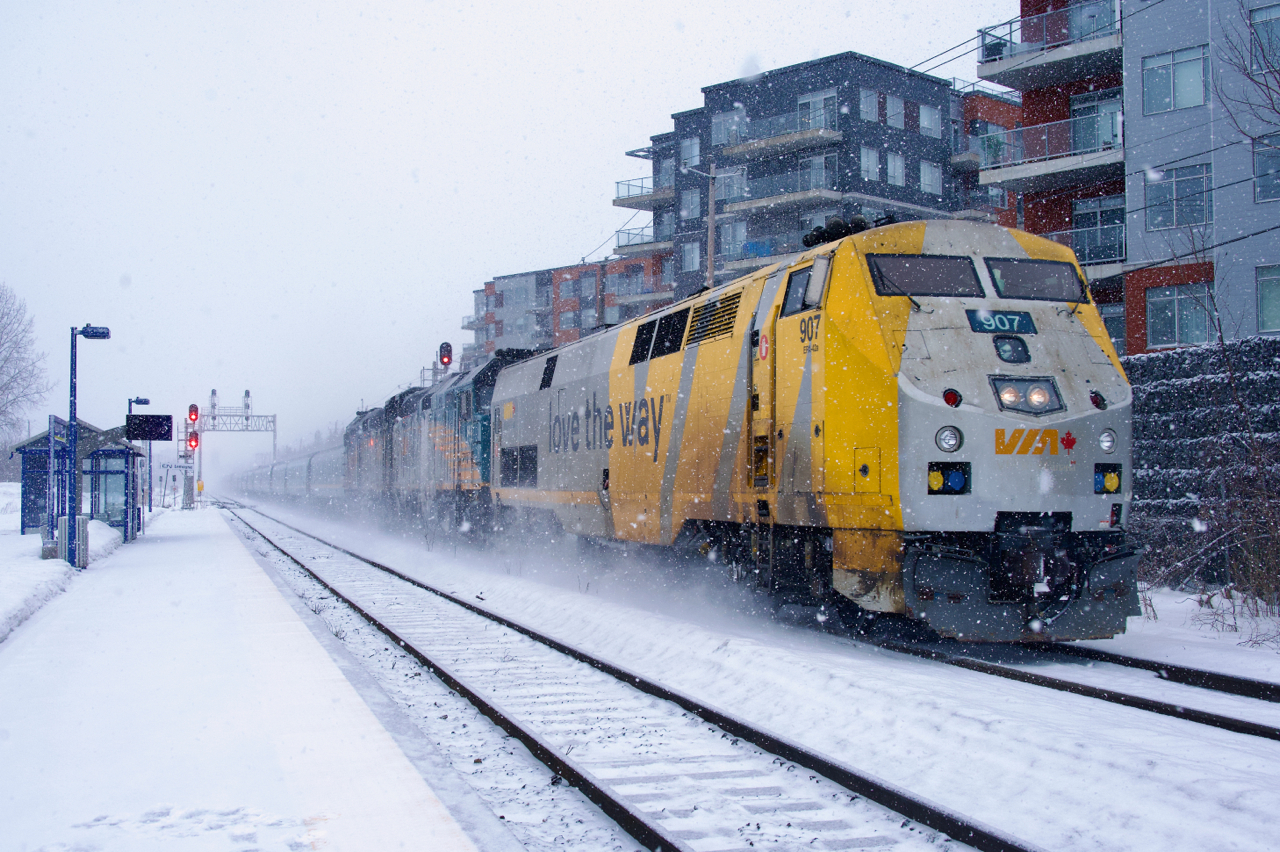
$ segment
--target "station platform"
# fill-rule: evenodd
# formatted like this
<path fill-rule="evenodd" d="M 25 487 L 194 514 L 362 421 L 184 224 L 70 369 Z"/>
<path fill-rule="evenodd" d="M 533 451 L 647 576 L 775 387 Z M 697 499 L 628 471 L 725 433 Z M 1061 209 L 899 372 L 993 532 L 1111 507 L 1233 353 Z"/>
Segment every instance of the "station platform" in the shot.
<path fill-rule="evenodd" d="M 143 536 L 90 567 L 0 644 L 0 850 L 267 850 L 516 850 L 519 844 L 425 738 L 258 556 L 250 551 L 216 508 L 160 516 Z"/>

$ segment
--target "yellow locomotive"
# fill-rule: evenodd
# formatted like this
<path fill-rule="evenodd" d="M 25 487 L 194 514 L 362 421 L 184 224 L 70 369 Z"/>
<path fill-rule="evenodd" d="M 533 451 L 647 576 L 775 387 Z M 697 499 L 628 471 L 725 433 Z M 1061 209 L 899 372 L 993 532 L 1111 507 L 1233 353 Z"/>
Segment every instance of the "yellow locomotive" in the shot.
<path fill-rule="evenodd" d="M 774 266 L 500 371 L 493 389 L 490 418 L 492 496 L 499 512 L 548 515 L 576 535 L 659 545 L 689 544 L 715 554 L 784 600 L 836 602 L 859 613 L 896 613 L 922 620 L 942 634 L 968 640 L 1008 641 L 1105 637 L 1124 631 L 1126 616 L 1138 613 L 1135 548 L 1124 530 L 1131 489 L 1131 390 L 1070 249 L 1042 238 L 999 226 L 963 221 L 919 221 L 869 229 L 811 249 L 789 264 Z"/>

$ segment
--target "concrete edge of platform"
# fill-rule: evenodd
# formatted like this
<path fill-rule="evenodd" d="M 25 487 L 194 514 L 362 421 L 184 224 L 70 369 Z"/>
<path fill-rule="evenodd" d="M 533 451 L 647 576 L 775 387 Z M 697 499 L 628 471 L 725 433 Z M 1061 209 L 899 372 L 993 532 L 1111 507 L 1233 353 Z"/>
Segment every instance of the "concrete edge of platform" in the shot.
<path fill-rule="evenodd" d="M 246 550 L 267 575 L 374 716 L 392 738 L 414 768 L 475 844 L 487 852 L 524 852 L 525 848 L 511 833 L 506 823 L 498 818 L 478 794 L 453 767 L 446 758 L 331 631 L 320 617 L 306 606 L 273 564 L 253 547 L 225 514 L 224 519 L 232 531 L 246 546 Z"/>

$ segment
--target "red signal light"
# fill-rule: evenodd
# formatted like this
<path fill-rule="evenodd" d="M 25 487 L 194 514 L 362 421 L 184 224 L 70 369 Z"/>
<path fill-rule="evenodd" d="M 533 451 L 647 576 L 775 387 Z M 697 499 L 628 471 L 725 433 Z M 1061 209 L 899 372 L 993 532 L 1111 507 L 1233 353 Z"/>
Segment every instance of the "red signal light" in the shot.
<path fill-rule="evenodd" d="M 958 391 L 949 388 L 944 391 L 943 396 L 944 402 L 951 407 L 956 408 L 962 403 L 962 396 Z"/>
<path fill-rule="evenodd" d="M 450 343 L 445 342 L 440 345 L 439 352 L 439 363 L 443 366 L 448 367 L 452 362 L 452 348 Z"/>
<path fill-rule="evenodd" d="M 194 423 L 199 420 L 199 410 L 197 404 L 190 404 L 188 411 L 188 418 L 190 422 Z"/>
<path fill-rule="evenodd" d="M 196 450 L 199 445 L 199 436 L 197 432 L 189 432 L 187 439 L 187 445 L 190 450 Z"/>

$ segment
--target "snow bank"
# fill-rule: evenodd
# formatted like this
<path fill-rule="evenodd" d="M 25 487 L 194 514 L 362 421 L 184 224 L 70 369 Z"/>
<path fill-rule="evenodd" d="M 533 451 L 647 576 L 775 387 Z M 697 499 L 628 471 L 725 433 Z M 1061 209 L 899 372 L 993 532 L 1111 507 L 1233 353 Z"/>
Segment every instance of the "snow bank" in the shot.
<path fill-rule="evenodd" d="M 20 483 L 0 483 L 0 642 L 47 602 L 66 589 L 77 573 L 63 560 L 40 558 L 41 542 L 40 535 L 20 535 Z M 114 552 L 122 543 L 121 532 L 100 521 L 90 520 L 89 525 L 89 565 L 93 564 Z M 153 513 L 148 522 L 152 522 L 160 513 Z"/>

